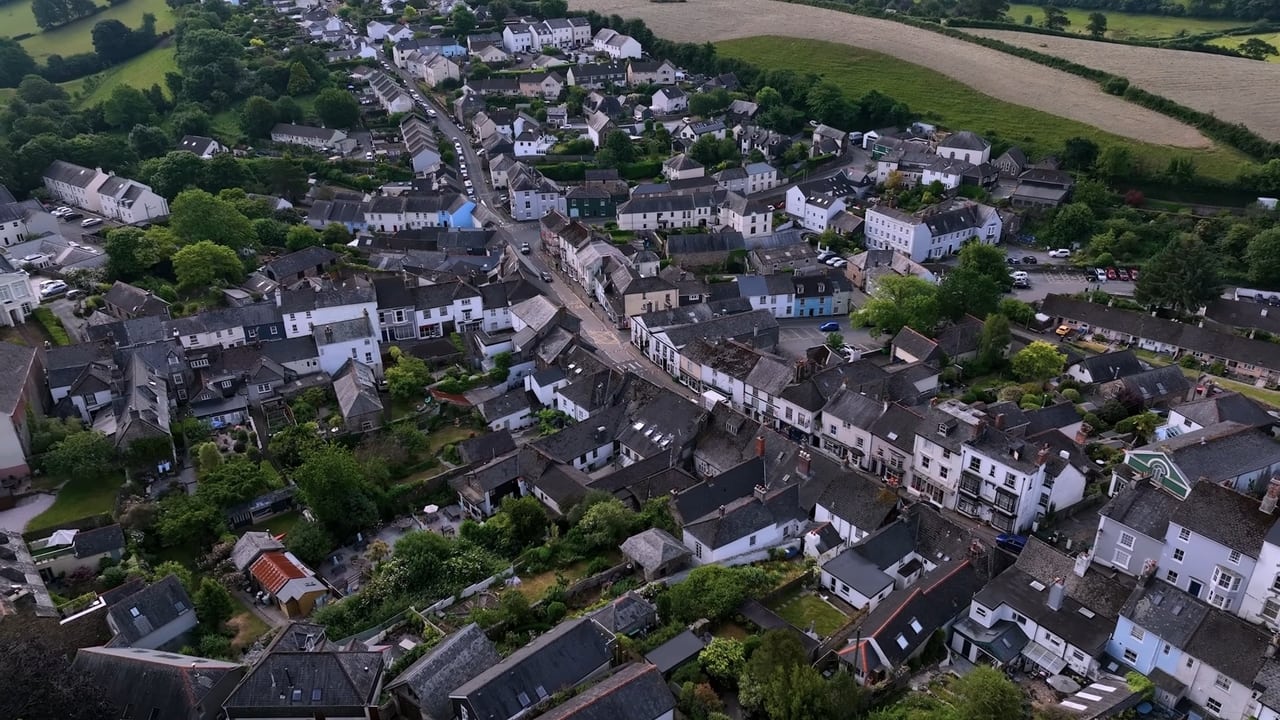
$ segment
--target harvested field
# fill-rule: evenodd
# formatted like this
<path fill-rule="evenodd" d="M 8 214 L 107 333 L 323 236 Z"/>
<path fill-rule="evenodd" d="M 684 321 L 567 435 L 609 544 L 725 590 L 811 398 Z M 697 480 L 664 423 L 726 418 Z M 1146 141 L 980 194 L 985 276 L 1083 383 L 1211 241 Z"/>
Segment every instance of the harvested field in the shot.
<path fill-rule="evenodd" d="M 646 0 L 571 0 L 571 9 L 640 18 L 659 36 L 681 42 L 705 42 L 764 35 L 781 35 L 830 41 L 871 49 L 899 59 L 932 68 L 984 94 L 1098 127 L 1113 134 L 1158 144 L 1192 148 L 1206 148 L 1212 143 L 1191 126 L 1104 93 L 1096 83 L 1007 54 L 892 21 L 853 15 L 825 9 L 760 0 L 692 0 L 682 3 L 653 3 Z"/>
<path fill-rule="evenodd" d="M 1136 86 L 1203 112 L 1210 112 L 1222 119 L 1243 124 L 1269 140 L 1280 141 L 1280 73 L 1280 64 L 1268 63 L 1203 53 L 1094 42 L 1086 39 L 1064 38 L 1002 30 L 968 29 L 967 32 L 1050 54 L 1094 68 L 1126 77 Z"/>

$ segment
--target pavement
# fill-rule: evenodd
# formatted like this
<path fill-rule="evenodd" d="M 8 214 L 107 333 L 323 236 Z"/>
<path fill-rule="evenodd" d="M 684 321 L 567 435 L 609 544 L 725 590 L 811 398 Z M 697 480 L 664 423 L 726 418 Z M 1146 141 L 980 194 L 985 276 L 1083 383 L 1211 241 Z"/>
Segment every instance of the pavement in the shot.
<path fill-rule="evenodd" d="M 51 507 L 55 499 L 54 495 L 43 493 L 23 497 L 14 508 L 0 512 L 0 530 L 5 530 L 21 533 L 32 519 Z"/>

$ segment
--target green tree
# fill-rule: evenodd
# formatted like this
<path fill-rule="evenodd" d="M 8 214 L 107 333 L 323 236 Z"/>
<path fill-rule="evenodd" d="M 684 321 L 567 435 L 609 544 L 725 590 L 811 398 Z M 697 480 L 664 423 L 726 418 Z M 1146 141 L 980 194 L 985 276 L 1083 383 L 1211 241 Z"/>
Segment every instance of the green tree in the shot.
<path fill-rule="evenodd" d="M 462 36 L 469 34 L 475 29 L 477 21 L 473 12 L 463 4 L 459 4 L 454 10 L 451 15 L 451 20 L 454 31 L 457 35 Z"/>
<path fill-rule="evenodd" d="M 154 107 L 141 91 L 129 85 L 118 85 L 112 91 L 109 97 L 102 105 L 103 113 L 103 118 L 110 127 L 117 128 L 131 128 L 138 124 L 145 124 L 154 113 Z"/>
<path fill-rule="evenodd" d="M 230 284 L 239 283 L 244 277 L 244 267 L 234 250 L 207 240 L 203 240 L 181 248 L 172 257 L 174 272 L 180 287 L 189 290 L 207 289 L 218 286 L 221 281 Z"/>
<path fill-rule="evenodd" d="M 743 708 L 752 712 L 766 711 L 771 701 L 776 701 L 775 696 L 782 690 L 776 680 L 783 679 L 792 668 L 808 666 L 807 655 L 797 636 L 790 629 L 775 629 L 767 632 L 762 636 L 758 645 L 748 658 L 739 680 L 739 695 Z"/>
<path fill-rule="evenodd" d="M 198 587 L 195 581 L 195 577 L 191 570 L 176 560 L 168 560 L 152 567 L 148 579 L 152 583 L 160 581 L 172 575 L 176 578 L 189 595 L 195 593 Z"/>
<path fill-rule="evenodd" d="M 1280 54 L 1280 50 L 1274 45 L 1256 37 L 1252 37 L 1247 39 L 1236 48 L 1237 52 L 1246 57 L 1256 60 L 1264 61 L 1268 57 Z"/>
<path fill-rule="evenodd" d="M 35 73 L 37 66 L 36 62 L 22 45 L 18 41 L 5 37 L 0 39 L 0 87 L 17 87 L 25 77 Z"/>
<path fill-rule="evenodd" d="M 366 487 L 364 470 L 348 449 L 332 444 L 325 444 L 307 454 L 301 465 L 293 473 L 293 478 L 318 521 L 336 538 L 345 538 L 373 524 L 378 517 L 377 508 Z"/>
<path fill-rule="evenodd" d="M 294 225 L 289 228 L 286 234 L 285 247 L 291 251 L 295 251 L 310 247 L 319 246 L 323 244 L 320 233 L 308 226 L 304 225 Z"/>
<path fill-rule="evenodd" d="M 160 195 L 172 200 L 183 190 L 196 187 L 200 184 L 205 170 L 204 162 L 192 153 L 184 151 L 173 151 L 161 157 L 153 158 L 143 163 L 141 177 Z"/>
<path fill-rule="evenodd" d="M 1009 319 L 1005 315 L 993 313 L 987 315 L 979 341 L 977 359 L 978 364 L 985 368 L 994 368 L 1001 364 L 1011 341 L 1011 335 Z"/>
<path fill-rule="evenodd" d="M 1196 168 L 1195 161 L 1189 157 L 1180 155 L 1171 158 L 1168 163 L 1165 174 L 1166 178 L 1173 184 L 1186 184 L 1194 181 L 1196 174 Z"/>
<path fill-rule="evenodd" d="M 204 499 L 182 493 L 171 493 L 162 500 L 154 528 L 164 547 L 185 546 L 200 547 L 210 542 L 225 531 L 225 518 L 221 509 Z"/>
<path fill-rule="evenodd" d="M 1176 236 L 1145 265 L 1135 287 L 1135 299 L 1140 303 L 1157 305 L 1188 313 L 1195 313 L 1207 302 L 1219 296 L 1223 288 L 1216 251 L 1193 233 L 1181 233 Z"/>
<path fill-rule="evenodd" d="M 1100 12 L 1093 12 L 1089 14 L 1086 29 L 1091 36 L 1095 38 L 1100 38 L 1104 36 L 1107 31 L 1108 23 L 1106 15 Z"/>
<path fill-rule="evenodd" d="M 329 223 L 320 234 L 320 238 L 321 244 L 326 246 L 337 245 L 345 245 L 351 241 L 351 234 L 346 227 L 338 223 Z"/>
<path fill-rule="evenodd" d="M 775 108 L 783 106 L 785 102 L 780 92 L 774 88 L 769 86 L 763 86 L 755 93 L 754 100 L 758 106 L 759 112 L 766 112 Z"/>
<path fill-rule="evenodd" d="M 847 121 L 851 108 L 839 86 L 831 82 L 823 82 L 814 85 L 806 95 L 806 106 L 810 115 L 822 123 L 830 125 L 839 125 Z"/>
<path fill-rule="evenodd" d="M 566 16 L 568 12 L 568 4 L 566 0 L 540 0 L 539 5 L 539 13 L 545 19 L 551 19 L 562 18 Z"/>
<path fill-rule="evenodd" d="M 285 547 L 311 567 L 318 567 L 336 546 L 331 537 L 321 524 L 309 521 L 304 521 L 296 524 L 285 537 Z"/>
<path fill-rule="evenodd" d="M 904 325 L 930 336 L 935 330 L 942 317 L 939 301 L 938 286 L 915 276 L 885 276 L 878 281 L 874 292 L 863 306 L 851 315 L 856 325 L 870 327 L 873 334 L 884 332 L 895 335 Z"/>
<path fill-rule="evenodd" d="M 722 89 L 715 89 L 708 92 L 701 92 L 691 95 L 689 102 L 689 110 L 694 115 L 706 118 L 717 114 L 727 109 L 733 99 L 730 93 Z"/>
<path fill-rule="evenodd" d="M 1134 159 L 1131 151 L 1127 146 L 1112 144 L 1102 149 L 1096 160 L 1096 171 L 1102 177 L 1108 180 L 1116 180 L 1131 177 L 1134 172 Z M 1077 202 L 1082 198 L 1076 197 Z"/>
<path fill-rule="evenodd" d="M 716 637 L 699 653 L 698 660 L 700 666 L 707 675 L 717 682 L 731 686 L 735 685 L 744 668 L 746 660 L 744 647 L 741 641 L 733 638 L 723 637 Z"/>
<path fill-rule="evenodd" d="M 845 340 L 844 336 L 838 332 L 831 332 L 826 335 L 825 344 L 829 348 L 834 349 L 838 349 L 844 344 Z"/>
<path fill-rule="evenodd" d="M 91 30 L 91 37 L 94 51 L 106 64 L 115 64 L 131 56 L 134 50 L 133 43 L 133 31 L 119 20 L 110 19 L 97 22 Z"/>
<path fill-rule="evenodd" d="M 139 124 L 134 125 L 128 136 L 129 144 L 138 155 L 143 158 L 156 157 L 167 153 L 172 145 L 172 141 L 167 132 L 159 127 Z"/>
<path fill-rule="evenodd" d="M 321 121 L 326 127 L 341 128 L 351 128 L 359 121 L 359 106 L 352 94 L 337 88 L 326 88 L 317 94 L 314 104 L 314 110 Z"/>
<path fill-rule="evenodd" d="M 187 135 L 207 135 L 211 132 L 212 119 L 200 106 L 190 105 L 175 110 L 170 116 L 170 124 L 176 137 L 181 137 Z"/>
<path fill-rule="evenodd" d="M 829 704 L 830 695 L 827 684 L 817 670 L 806 663 L 789 667 L 779 673 L 766 684 L 764 703 L 765 715 L 772 720 L 828 720 L 831 711 Z"/>
<path fill-rule="evenodd" d="M 1099 147 L 1092 139 L 1076 136 L 1065 141 L 1061 159 L 1064 169 L 1079 171 L 1088 170 L 1094 163 L 1098 157 Z M 1046 7 L 1044 12 L 1048 13 L 1051 9 L 1060 12 L 1055 8 Z"/>
<path fill-rule="evenodd" d="M 236 252 L 248 251 L 256 247 L 256 235 L 249 220 L 231 203 L 220 199 L 203 190 L 194 189 L 180 192 L 171 204 L 170 226 L 176 235 L 185 243 L 212 242 L 229 248 Z"/>
<path fill-rule="evenodd" d="M 763 571 L 756 567 L 746 566 L 729 568 L 716 565 L 706 565 L 695 568 L 683 581 L 671 587 L 662 597 L 667 607 L 664 616 L 682 623 L 690 623 L 702 618 L 714 621 L 726 617 L 733 612 L 752 594 L 765 586 Z"/>
<path fill-rule="evenodd" d="M 1061 32 L 1065 30 L 1071 23 L 1065 12 L 1061 9 L 1051 5 L 1042 7 L 1043 15 L 1042 26 L 1047 29 Z"/>
<path fill-rule="evenodd" d="M 999 671 L 989 666 L 980 666 L 951 683 L 950 689 L 955 696 L 955 706 L 960 720 L 1010 720 L 1026 716 L 1023 692 Z"/>
<path fill-rule="evenodd" d="M 216 632 L 233 616 L 235 608 L 230 594 L 225 587 L 211 577 L 205 577 L 201 581 L 198 589 L 192 599 L 194 604 L 198 620 L 206 628 Z"/>
<path fill-rule="evenodd" d="M 443 567 L 454 551 L 453 542 L 439 535 L 428 531 L 410 532 L 402 537 L 394 545 L 393 558 L 413 577 L 430 578 L 440 576 L 443 572 Z"/>
<path fill-rule="evenodd" d="M 95 479 L 102 478 L 114 471 L 119 464 L 115 447 L 110 438 L 98 431 L 87 430 L 70 434 L 52 446 L 43 459 L 43 466 L 48 473 L 67 479 L 82 477 Z"/>
<path fill-rule="evenodd" d="M 266 247 L 285 247 L 289 226 L 282 222 L 269 218 L 262 218 L 250 221 L 259 245 Z"/>
<path fill-rule="evenodd" d="M 305 65 L 300 61 L 295 61 L 290 66 L 290 73 L 287 88 L 287 92 L 289 96 L 296 97 L 306 95 L 312 92 L 315 86 L 315 82 Z"/>
<path fill-rule="evenodd" d="M 197 466 L 201 473 L 206 473 L 211 472 L 223 464 L 223 457 L 219 448 L 215 442 L 206 442 L 199 446 L 196 453 L 197 459 Z"/>
<path fill-rule="evenodd" d="M 271 101 L 261 96 L 253 96 L 247 99 L 239 115 L 239 125 L 242 131 L 251 139 L 259 139 L 268 137 L 277 120 L 276 108 Z"/>
<path fill-rule="evenodd" d="M 537 499 L 531 496 L 518 497 L 508 496 L 502 502 L 501 513 L 509 519 L 513 542 L 520 548 L 528 547 L 543 540 L 550 524 L 545 509 Z"/>
<path fill-rule="evenodd" d="M 956 14 L 965 17 L 981 20 L 999 20 L 1009 11 L 1009 4 L 1004 0 L 961 0 L 957 3 Z"/>
<path fill-rule="evenodd" d="M 603 167 L 617 167 L 623 164 L 632 162 L 635 158 L 635 149 L 627 132 L 615 130 L 606 134 L 597 155 L 597 163 Z"/>
<path fill-rule="evenodd" d="M 1256 233 L 1247 243 L 1244 257 L 1247 267 L 1250 281 L 1266 288 L 1280 288 L 1280 227 Z"/>
<path fill-rule="evenodd" d="M 1078 244 L 1082 244 L 1093 235 L 1097 224 L 1093 210 L 1083 203 L 1071 203 L 1056 210 L 1051 219 L 1042 229 L 1040 236 L 1043 241 L 1055 248 L 1070 248 Z"/>
<path fill-rule="evenodd" d="M 384 376 L 389 394 L 394 398 L 403 401 L 418 401 L 425 396 L 427 385 L 431 383 L 432 373 L 424 361 L 393 346 L 391 352 L 393 364 L 385 369 Z"/>
<path fill-rule="evenodd" d="M 1014 355 L 1011 364 L 1014 374 L 1020 378 L 1029 381 L 1044 381 L 1061 374 L 1065 364 L 1066 356 L 1059 352 L 1057 347 L 1045 341 L 1033 341 Z"/>
<path fill-rule="evenodd" d="M 614 547 L 631 534 L 636 524 L 637 514 L 615 497 L 604 501 L 595 503 L 584 513 L 572 532 L 583 539 L 590 548 L 607 548 Z"/>
<path fill-rule="evenodd" d="M 106 233 L 104 248 L 107 255 L 106 273 L 109 278 L 128 281 L 141 278 L 149 274 L 151 268 L 161 261 L 171 257 L 176 248 L 172 240 L 172 235 L 167 229 L 156 226 L 145 231 L 131 227 L 114 228 Z"/>

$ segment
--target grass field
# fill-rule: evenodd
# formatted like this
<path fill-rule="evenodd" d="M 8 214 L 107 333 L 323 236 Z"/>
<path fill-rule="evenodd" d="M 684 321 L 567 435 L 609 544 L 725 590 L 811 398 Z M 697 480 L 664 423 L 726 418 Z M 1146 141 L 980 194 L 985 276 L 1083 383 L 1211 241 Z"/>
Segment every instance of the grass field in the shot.
<path fill-rule="evenodd" d="M 117 495 L 123 483 L 123 478 L 119 476 L 112 476 L 98 480 L 80 477 L 70 480 L 58 491 L 53 505 L 28 523 L 27 531 L 55 526 L 95 515 L 101 513 L 110 513 L 113 509 Z"/>
<path fill-rule="evenodd" d="M 19 0 L 0 6 L 0 26 L 5 37 L 13 37 L 18 35 L 40 33 L 40 28 L 36 25 L 30 2 Z"/>
<path fill-rule="evenodd" d="M 166 72 L 176 72 L 175 48 L 170 44 L 163 47 L 158 47 L 95 75 L 61 84 L 80 107 L 88 107 L 105 101 L 116 86 L 130 85 L 139 89 L 146 89 L 158 83 L 167 97 L 171 96 L 163 78 Z M 87 87 L 92 87 L 93 91 L 81 95 Z"/>
<path fill-rule="evenodd" d="M 116 19 L 133 29 L 140 26 L 143 14 L 152 13 L 157 17 L 156 30 L 162 32 L 172 29 L 175 23 L 171 10 L 163 0 L 128 0 L 126 2 L 91 16 L 24 40 L 22 44 L 37 61 L 43 63 L 50 54 L 59 54 L 65 56 L 93 51 L 91 32 L 94 25 L 101 20 Z M 9 7 L 22 7 L 30 14 L 29 3 L 16 2 Z M 11 32 L 6 25 L 5 32 L 11 36 L 24 31 Z"/>
<path fill-rule="evenodd" d="M 715 43 L 721 55 L 749 61 L 759 66 L 815 73 L 840 86 L 851 99 L 873 89 L 904 102 L 925 119 L 952 129 L 968 129 L 987 137 L 1018 145 L 1034 156 L 1060 152 L 1068 137 L 1089 137 L 1101 145 L 1123 144 L 1150 167 L 1165 168 L 1172 157 L 1191 157 L 1201 174 L 1225 180 L 1234 179 L 1248 159 L 1241 153 L 1217 145 L 1207 149 L 1176 148 L 1145 143 L 1106 133 L 1084 123 L 994 99 L 926 67 L 906 63 L 886 55 L 846 45 L 783 37 L 765 36 Z"/>
<path fill-rule="evenodd" d="M 1119 39 L 1162 39 L 1175 37 L 1181 34 L 1195 34 L 1244 27 L 1249 23 L 1230 19 L 1215 19 L 1127 13 L 1116 11 L 1101 11 L 1107 17 L 1108 25 L 1107 37 Z M 1044 15 L 1042 6 L 1019 4 L 1010 4 L 1007 14 L 1014 23 L 1023 24 L 1024 18 L 1030 14 L 1037 26 L 1043 21 Z M 1071 24 L 1066 31 L 1081 34 L 1087 34 L 1088 17 L 1094 10 L 1071 8 L 1063 8 Z"/>
<path fill-rule="evenodd" d="M 1280 49 L 1280 32 L 1276 33 L 1244 35 L 1218 38 L 1210 41 L 1210 44 L 1217 45 L 1222 47 L 1233 48 L 1237 47 L 1249 38 L 1258 38 Z M 1267 61 L 1273 63 L 1280 63 L 1280 56 L 1274 55 L 1268 57 Z"/>

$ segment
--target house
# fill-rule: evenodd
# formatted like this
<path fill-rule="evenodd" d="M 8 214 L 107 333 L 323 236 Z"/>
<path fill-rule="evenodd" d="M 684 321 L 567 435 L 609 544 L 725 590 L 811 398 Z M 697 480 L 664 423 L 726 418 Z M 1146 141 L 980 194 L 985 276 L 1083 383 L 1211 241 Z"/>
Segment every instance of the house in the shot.
<path fill-rule="evenodd" d="M 398 82 L 389 75 L 381 72 L 374 72 L 369 79 L 369 86 L 382 107 L 388 114 L 405 113 L 414 110 L 414 101 Z"/>
<path fill-rule="evenodd" d="M 506 454 L 490 459 L 484 458 L 465 473 L 449 480 L 450 486 L 457 492 L 462 509 L 474 518 L 482 519 L 492 516 L 497 510 L 503 498 L 520 493 L 519 479 L 521 474 L 519 455 L 513 451 Z"/>
<path fill-rule="evenodd" d="M 255 720 L 296 716 L 303 711 L 308 717 L 344 718 L 373 718 L 378 716 L 385 666 L 382 653 L 298 648 L 293 642 L 292 633 L 281 633 L 265 655 L 252 667 L 223 705 L 228 720 Z"/>
<path fill-rule="evenodd" d="M 1273 439 L 1252 426 L 1233 421 L 1224 421 L 1126 451 L 1125 464 L 1139 480 L 1151 479 L 1179 499 L 1186 499 L 1198 482 L 1207 481 L 1233 488 L 1240 492 L 1264 493 L 1270 478 L 1280 472 L 1280 450 Z M 1113 479 L 1113 490 L 1124 484 Z"/>
<path fill-rule="evenodd" d="M 186 135 L 178 142 L 177 151 L 184 151 L 193 153 L 202 160 L 209 160 L 215 155 L 228 152 L 228 148 L 213 138 L 194 135 Z"/>
<path fill-rule="evenodd" d="M 589 615 L 593 620 L 616 637 L 621 636 L 631 637 L 647 631 L 658 624 L 657 607 L 634 591 L 630 591 L 614 599 Z"/>
<path fill-rule="evenodd" d="M 1181 368 L 1175 365 L 1152 368 L 1123 378 L 1102 383 L 1099 389 L 1100 396 L 1107 399 L 1124 396 L 1141 398 L 1144 407 L 1162 407 L 1171 402 L 1176 402 L 1185 398 L 1191 387 L 1191 383 L 1182 372 Z"/>
<path fill-rule="evenodd" d="M 473 94 L 481 97 L 490 96 L 520 96 L 520 87 L 517 77 L 492 77 L 482 79 L 470 78 L 465 81 L 463 88 L 465 94 Z"/>
<path fill-rule="evenodd" d="M 107 623 L 115 637 L 110 643 L 110 647 L 131 647 L 153 649 L 163 648 L 194 628 L 198 622 L 193 603 L 177 577 L 171 574 L 137 592 L 117 601 L 107 609 Z"/>
<path fill-rule="evenodd" d="M 678 180 L 705 177 L 705 169 L 703 165 L 684 153 L 680 153 L 663 162 L 663 174 L 669 180 Z"/>
<path fill-rule="evenodd" d="M 514 219 L 521 221 L 537 220 L 553 210 L 563 214 L 567 211 L 565 199 L 558 185 L 545 177 L 533 167 L 517 162 L 507 173 L 507 186 L 510 211 Z"/>
<path fill-rule="evenodd" d="M 283 255 L 264 264 L 260 270 L 267 278 L 278 283 L 289 284 L 308 277 L 314 277 L 322 275 L 334 268 L 340 256 L 327 248 L 314 246 Z"/>
<path fill-rule="evenodd" d="M 59 160 L 52 163 L 44 172 L 43 179 L 45 187 L 56 201 L 81 208 L 127 224 L 138 224 L 167 217 L 169 213 L 168 201 L 155 193 L 147 185 L 97 169 L 93 170 Z"/>
<path fill-rule="evenodd" d="M 725 139 L 727 132 L 727 127 L 723 120 L 713 120 L 695 121 L 689 118 L 685 118 L 678 131 L 672 134 L 686 142 L 686 147 L 705 136 L 711 136 L 719 140 Z"/>
<path fill-rule="evenodd" d="M 718 210 L 717 224 L 740 233 L 746 238 L 754 238 L 771 234 L 773 230 L 772 217 L 772 210 L 768 205 L 739 193 L 730 191 L 726 195 Z"/>
<path fill-rule="evenodd" d="M 458 81 L 461 77 L 461 70 L 458 64 L 448 57 L 439 53 L 433 53 L 420 63 L 422 80 L 429 87 L 436 87 L 449 80 Z"/>
<path fill-rule="evenodd" d="M 544 72 L 519 75 L 518 81 L 520 88 L 520 94 L 525 97 L 538 98 L 548 101 L 553 102 L 559 98 L 565 87 L 565 79 L 557 72 Z"/>
<path fill-rule="evenodd" d="M 611 718 L 615 720 L 673 720 L 675 716 L 675 699 L 657 667 L 647 663 L 630 663 L 619 668 L 607 678 L 581 691 L 572 698 L 539 716 L 539 720 L 591 720 L 595 718 Z"/>
<path fill-rule="evenodd" d="M 641 568 L 647 581 L 653 581 L 679 571 L 687 564 L 692 554 L 690 550 L 676 538 L 660 528 L 651 528 L 626 539 L 620 547 L 622 554 Z"/>
<path fill-rule="evenodd" d="M 470 681 L 486 669 L 499 663 L 501 658 L 493 644 L 477 624 L 472 623 L 444 638 L 386 685 L 385 690 L 391 696 L 400 715 L 411 720 L 453 720 L 449 692 Z"/>
<path fill-rule="evenodd" d="M 355 359 L 349 359 L 333 378 L 333 387 L 345 428 L 349 432 L 369 432 L 382 426 L 384 407 L 378 393 L 378 385 L 372 369 Z"/>
<path fill-rule="evenodd" d="M 686 489 L 675 496 L 674 505 L 683 523 L 683 541 L 693 552 L 694 564 L 714 563 L 779 546 L 799 537 L 806 516 L 800 505 L 798 482 L 775 488 L 757 482 L 763 477 L 764 457 L 755 457 L 711 481 Z M 800 451 L 800 477 L 809 476 L 808 452 Z M 717 506 L 709 506 L 707 499 L 714 496 L 724 501 Z M 742 492 L 725 492 L 724 488 L 740 488 Z"/>
<path fill-rule="evenodd" d="M 255 586 L 269 594 L 270 601 L 274 604 L 289 618 L 305 617 L 309 615 L 316 606 L 323 605 L 328 595 L 328 587 L 315 576 L 314 572 L 289 552 L 265 551 L 249 567 L 249 574 Z"/>
<path fill-rule="evenodd" d="M 800 183 L 789 188 L 786 193 L 786 213 L 798 221 L 803 228 L 815 232 L 824 232 L 837 215 L 847 209 L 846 198 L 861 197 L 871 184 L 865 176 L 857 180 L 846 171 L 829 178 Z"/>
<path fill-rule="evenodd" d="M 3 308 L 0 318 L 0 326 L 12 327 L 25 322 L 27 316 L 39 303 L 31 286 L 30 277 L 26 271 L 13 266 L 7 256 L 0 255 L 0 304 Z"/>
<path fill-rule="evenodd" d="M 1270 435 L 1277 419 L 1255 401 L 1236 392 L 1224 392 L 1202 396 L 1197 386 L 1197 395 L 1187 402 L 1171 405 L 1166 423 L 1155 430 L 1157 438 L 1164 439 L 1206 428 L 1218 423 L 1231 421 L 1258 428 Z"/>
<path fill-rule="evenodd" d="M 31 421 L 44 415 L 43 369 L 37 351 L 33 348 L 0 341 L 0 378 L 4 378 L 0 385 L 0 477 L 26 478 L 32 473 L 28 461 L 31 438 Z"/>
<path fill-rule="evenodd" d="M 44 172 L 42 178 L 45 187 L 55 201 L 94 212 L 101 211 L 101 203 L 97 189 L 110 177 L 100 169 L 91 170 L 81 166 L 59 160 L 55 160 Z"/>
<path fill-rule="evenodd" d="M 688 107 L 688 96 L 678 87 L 672 85 L 667 87 L 662 87 L 652 95 L 650 106 L 651 110 L 656 114 L 674 115 L 686 111 Z"/>
<path fill-rule="evenodd" d="M 604 675 L 611 664 L 614 642 L 613 636 L 589 618 L 578 618 L 563 622 L 450 692 L 454 718 L 468 717 L 489 720 L 513 720 L 526 716 L 547 702 L 553 695 L 579 686 Z"/>
<path fill-rule="evenodd" d="M 1066 670 L 1090 678 L 1098 677 L 1116 619 L 1136 586 L 1133 580 L 1090 565 L 1088 552 L 1072 558 L 1032 536 L 1012 567 L 993 578 L 973 597 L 968 616 L 955 624 L 949 647 L 970 661 L 984 660 L 1001 667 L 1022 657 L 1053 675 Z"/>
<path fill-rule="evenodd" d="M 811 140 L 810 157 L 841 155 L 846 149 L 847 133 L 823 124 L 819 124 L 814 127 Z"/>
<path fill-rule="evenodd" d="M 714 194 L 699 192 L 691 194 L 657 194 L 635 195 L 629 200 L 619 205 L 617 209 L 618 226 L 625 230 L 665 230 L 671 228 L 714 227 L 716 200 Z"/>
<path fill-rule="evenodd" d="M 599 31 L 592 37 L 592 44 L 597 53 L 603 54 L 615 59 L 640 59 L 642 55 L 642 46 L 638 41 L 631 37 L 606 28 Z"/>
<path fill-rule="evenodd" d="M 1111 382 L 1142 373 L 1145 369 L 1131 349 L 1120 350 L 1088 357 L 1070 365 L 1066 370 L 1067 375 L 1079 382 L 1087 384 Z"/>
<path fill-rule="evenodd" d="M 645 654 L 645 661 L 653 666 L 665 678 L 670 678 L 676 670 L 695 660 L 708 643 L 689 629 L 676 636 Z"/>
<path fill-rule="evenodd" d="M 794 276 L 785 273 L 758 275 L 747 275 L 739 278 L 738 288 L 739 294 L 750 302 L 753 309 L 760 310 L 767 310 L 777 318 L 793 317 L 796 287 L 793 283 Z"/>
<path fill-rule="evenodd" d="M 582 87 L 589 90 L 599 90 L 614 85 L 624 85 L 626 81 L 626 67 L 620 63 L 596 63 L 578 64 L 570 67 L 566 72 L 566 78 L 568 85 Z"/>
<path fill-rule="evenodd" d="M 237 541 L 233 549 L 230 559 L 237 571 L 248 576 L 249 569 L 257 560 L 259 556 L 266 552 L 280 552 L 284 551 L 284 545 L 276 538 L 268 533 L 259 531 L 250 531 L 241 536 Z"/>
<path fill-rule="evenodd" d="M 962 466 L 956 510 L 963 514 L 980 519 L 1005 532 L 1021 532 L 1042 515 L 1078 502 L 1083 496 L 1086 474 L 1090 463 L 1078 447 L 1055 429 L 1030 437 L 1019 437 L 1002 428 L 1003 419 L 997 413 L 992 426 L 982 423 L 974 427 L 973 436 L 962 445 Z"/>
<path fill-rule="evenodd" d="M 84 647 L 77 650 L 71 670 L 92 684 L 102 697 L 116 707 L 129 709 L 133 717 L 174 718 L 184 720 L 216 720 L 221 715 L 223 703 L 244 676 L 246 669 L 242 664 L 144 648 Z"/>
<path fill-rule="evenodd" d="M 1021 173 L 1018 177 L 1016 184 L 1009 197 L 1010 205 L 1015 208 L 1030 210 L 1041 210 L 1057 207 L 1069 201 L 1074 187 L 1074 178 L 1065 171 L 1042 168 L 1031 168 Z"/>
<path fill-rule="evenodd" d="M 894 360 L 908 363 L 925 362 L 940 364 L 946 360 L 961 361 L 971 359 L 976 356 L 984 322 L 972 316 L 966 316 L 960 320 L 947 325 L 936 333 L 936 337 L 931 339 L 908 327 L 904 327 L 892 340 L 892 356 Z"/>
<path fill-rule="evenodd" d="M 82 571 L 89 571 L 96 575 L 100 570 L 102 560 L 119 561 L 124 553 L 125 543 L 123 532 L 117 523 L 100 528 L 83 530 L 71 529 L 56 530 L 50 536 L 31 542 L 29 547 L 32 558 L 43 579 L 47 582 Z"/>
<path fill-rule="evenodd" d="M 439 170 L 441 165 L 441 156 L 437 144 L 434 124 L 428 123 L 417 115 L 409 115 L 400 124 L 400 134 L 412 168 L 416 177 L 424 177 Z"/>
<path fill-rule="evenodd" d="M 894 590 L 862 619 L 856 639 L 838 652 L 839 658 L 862 684 L 870 685 L 895 675 L 912 659 L 920 655 L 933 637 L 940 632 L 944 635 L 955 622 L 967 616 L 970 600 L 983 586 L 983 577 L 968 559 L 955 559 L 922 576 L 914 585 Z"/>
<path fill-rule="evenodd" d="M 937 144 L 937 154 L 943 158 L 963 160 L 973 165 L 980 165 L 990 161 L 991 143 L 975 133 L 968 131 L 960 131 L 951 134 Z"/>
<path fill-rule="evenodd" d="M 1029 164 L 1029 160 L 1021 149 L 1015 146 L 1010 148 L 992 162 L 1003 178 L 1017 178 Z"/>
<path fill-rule="evenodd" d="M 302 145 L 317 150 L 323 150 L 335 148 L 341 141 L 348 139 L 346 133 L 340 130 L 283 123 L 279 123 L 272 128 L 270 135 L 271 142 Z"/>
<path fill-rule="evenodd" d="M 888 276 L 918 277 L 933 282 L 934 274 L 922 265 L 916 262 L 907 254 L 896 250 L 866 250 L 849 258 L 846 273 L 852 281 L 855 288 L 869 295 L 874 294 L 880 278 Z"/>
<path fill-rule="evenodd" d="M 645 85 L 674 85 L 676 81 L 677 67 L 668 60 L 653 61 L 631 60 L 627 65 L 627 84 L 632 86 Z"/>
<path fill-rule="evenodd" d="M 985 244 L 996 244 L 1001 238 L 1003 222 L 995 208 L 966 200 L 949 200 L 913 213 L 907 213 L 881 205 L 866 209 L 865 232 L 869 248 L 898 250 L 908 255 L 917 262 L 944 257 L 958 252 L 963 244 L 974 238 Z"/>
<path fill-rule="evenodd" d="M 106 313 L 118 319 L 123 320 L 144 316 L 156 316 L 169 318 L 169 303 L 150 292 L 117 280 L 103 296 L 104 306 Z"/>
<path fill-rule="evenodd" d="M 346 361 L 353 358 L 361 361 L 374 372 L 375 377 L 381 378 L 383 369 L 379 348 L 379 332 L 369 318 L 355 318 L 312 326 L 317 348 L 320 368 L 324 372 L 332 376 L 336 375 Z"/>

